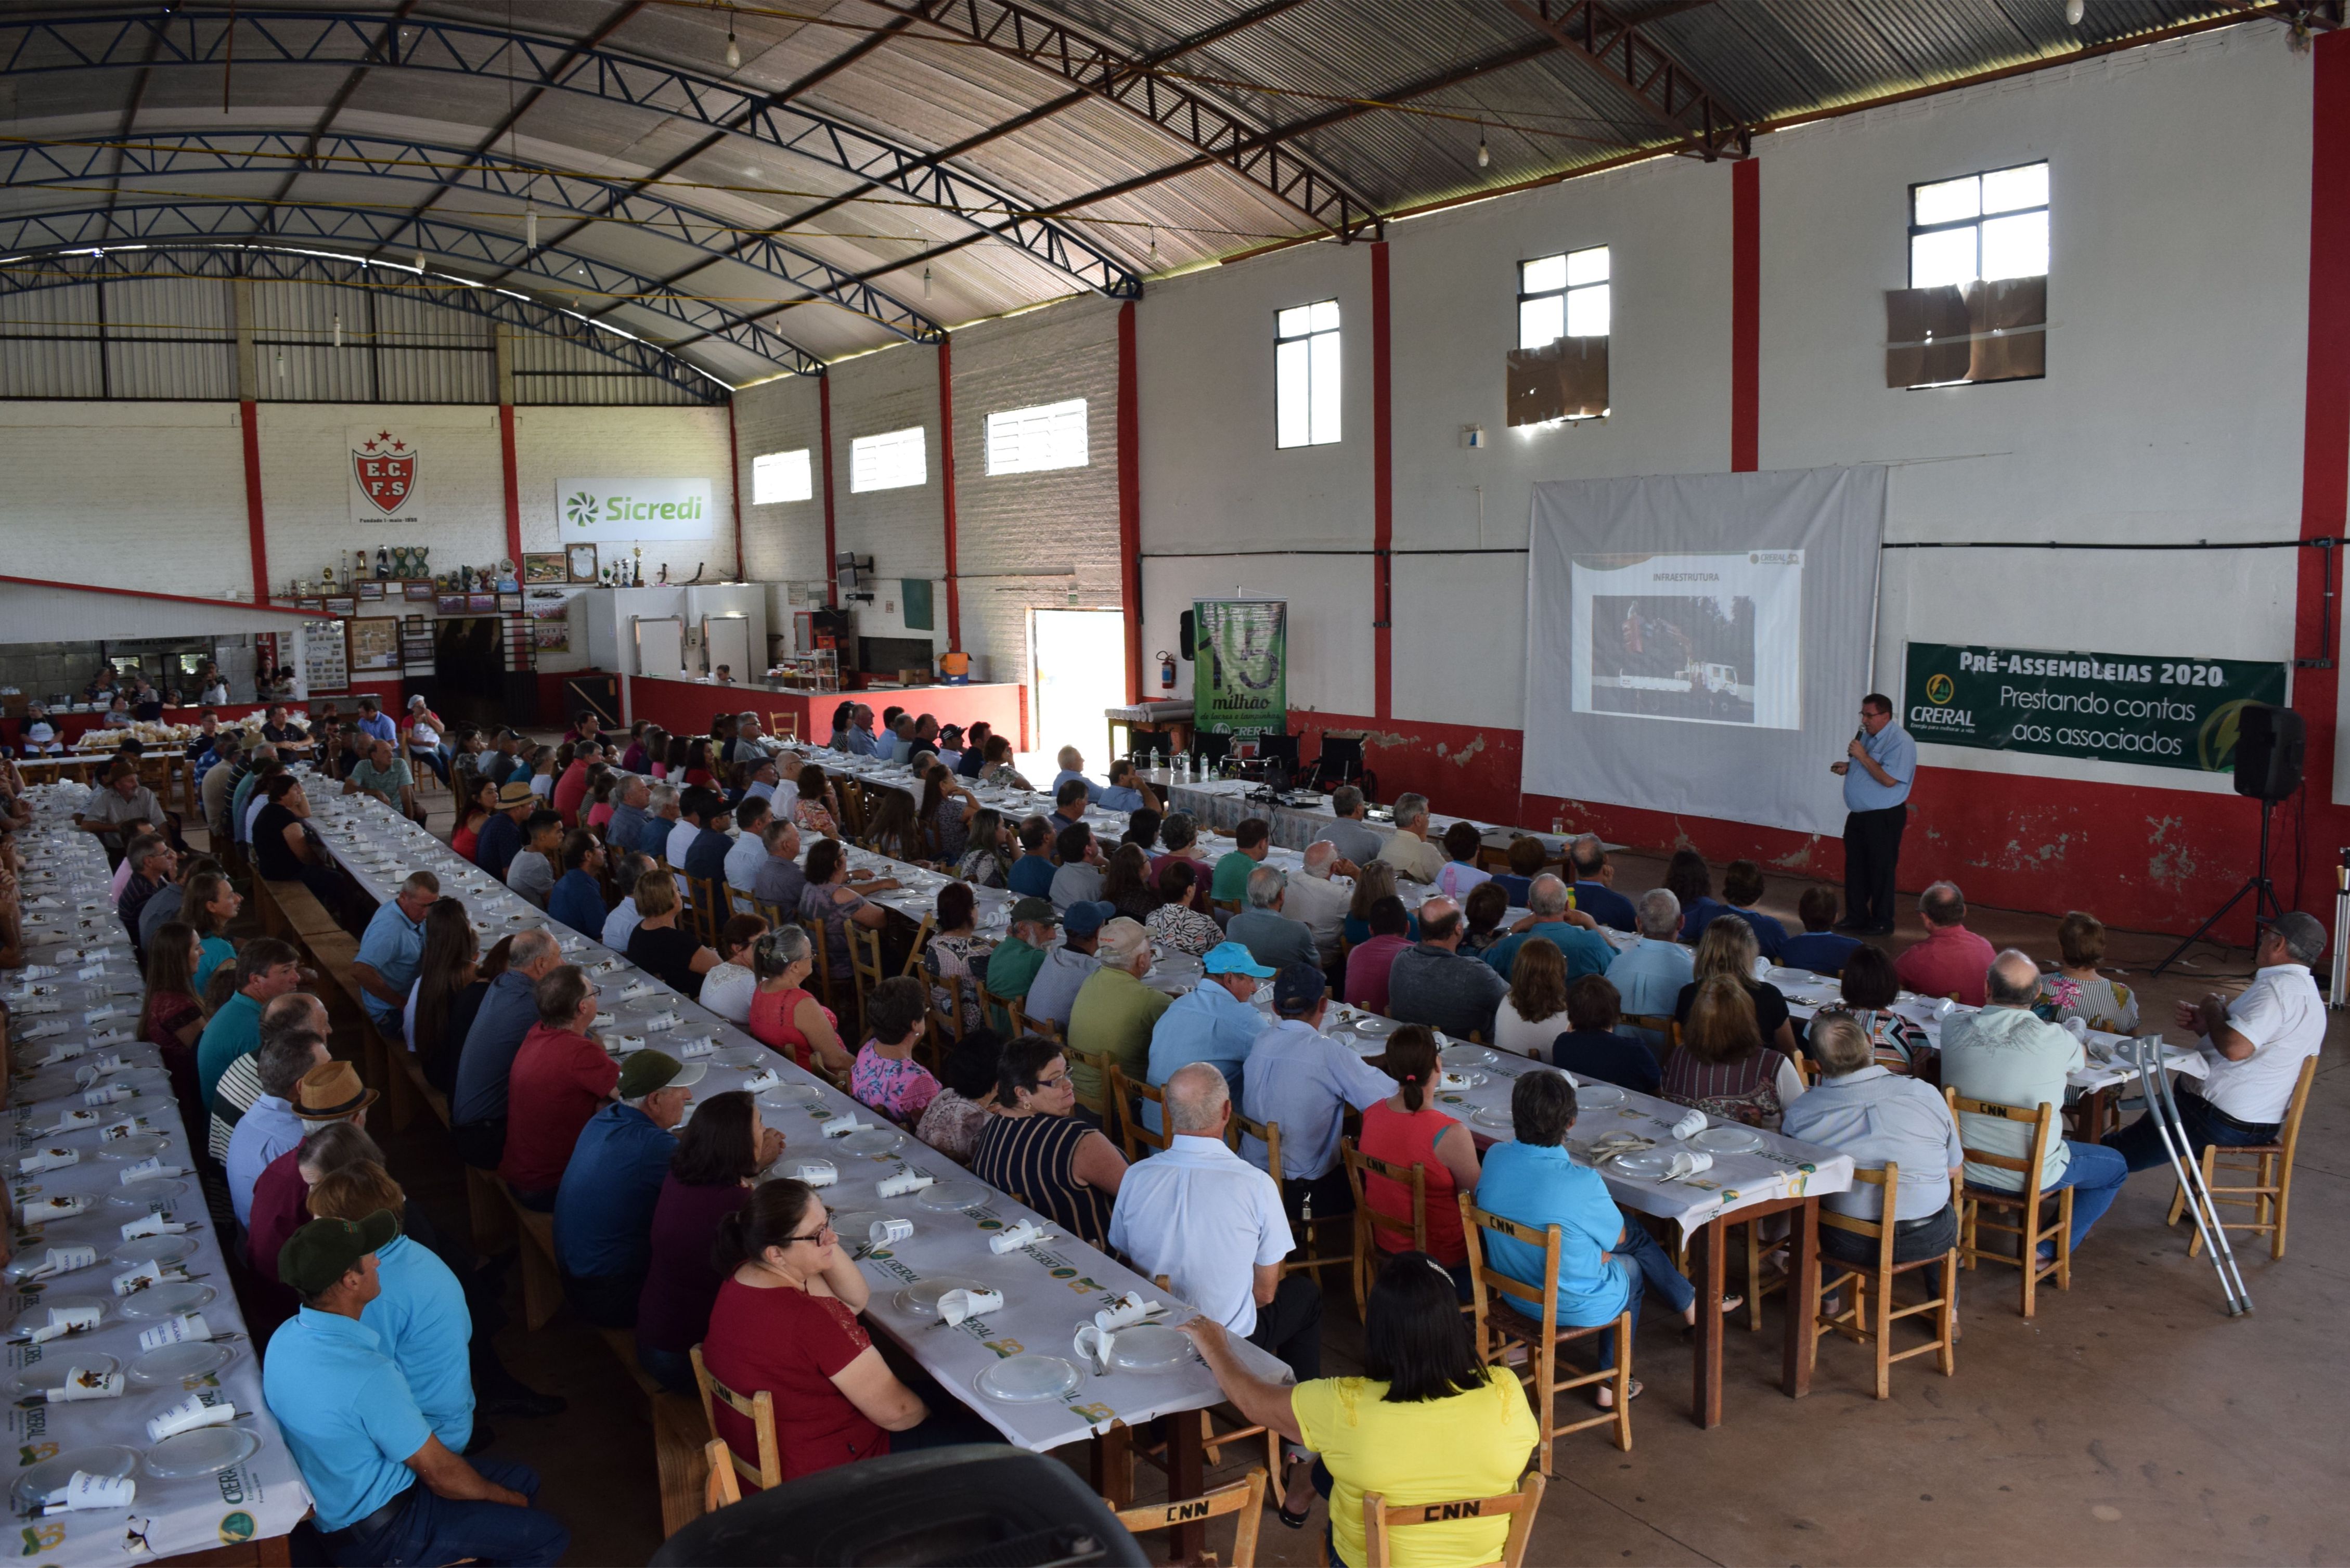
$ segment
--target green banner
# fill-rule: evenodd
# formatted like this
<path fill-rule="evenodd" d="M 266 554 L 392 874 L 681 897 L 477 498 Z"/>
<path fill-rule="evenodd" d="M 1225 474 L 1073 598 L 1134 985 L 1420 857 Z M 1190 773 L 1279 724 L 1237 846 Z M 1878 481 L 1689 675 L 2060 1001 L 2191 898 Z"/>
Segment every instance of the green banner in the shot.
<path fill-rule="evenodd" d="M 1286 732 L 1286 601 L 1258 599 L 1201 599 L 1194 601 L 1194 726 L 1197 731 L 1241 736 Z"/>
<path fill-rule="evenodd" d="M 2213 772 L 2232 769 L 2240 711 L 2248 703 L 2285 704 L 2288 670 L 2283 663 L 1912 643 L 1908 648 L 1905 725 L 1919 742 Z"/>

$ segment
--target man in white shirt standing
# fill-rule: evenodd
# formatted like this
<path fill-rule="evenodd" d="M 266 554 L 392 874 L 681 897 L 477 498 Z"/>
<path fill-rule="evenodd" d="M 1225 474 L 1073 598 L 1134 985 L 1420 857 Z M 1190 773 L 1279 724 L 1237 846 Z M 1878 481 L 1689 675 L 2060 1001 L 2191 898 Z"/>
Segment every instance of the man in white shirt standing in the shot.
<path fill-rule="evenodd" d="M 2326 1028 L 2326 1010 L 2310 971 L 2325 950 L 2326 931 L 2315 917 L 2291 910 L 2268 924 L 2256 941 L 2253 981 L 2230 1002 L 2210 992 L 2199 1003 L 2178 1002 L 2176 1022 L 2199 1037 L 2209 1073 L 2198 1091 L 2180 1085 L 2174 1090 L 2181 1122 L 2197 1155 L 2207 1146 L 2239 1147 L 2276 1143 L 2304 1061 L 2318 1054 Z M 2149 1116 L 2106 1138 L 2106 1145 L 2123 1154 L 2132 1172 L 2168 1164 L 2168 1154 Z"/>
<path fill-rule="evenodd" d="M 1147 1276 L 1167 1276 L 1171 1293 L 1289 1366 L 1301 1384 L 1319 1376 L 1321 1299 L 1310 1272 L 1281 1276 L 1280 1265 L 1295 1243 L 1273 1179 L 1230 1149 L 1222 1135 L 1231 1115 L 1230 1091 L 1222 1072 L 1209 1063 L 1193 1063 L 1176 1071 L 1164 1085 L 1166 1112 L 1174 1135 L 1170 1149 L 1129 1168 L 1118 1191 L 1108 1232 L 1108 1241 Z"/>
<path fill-rule="evenodd" d="M 1335 970 L 1338 963 L 1343 925 L 1352 898 L 1352 885 L 1334 879 L 1333 871 L 1340 857 L 1337 846 L 1326 838 L 1309 846 L 1304 853 L 1303 875 L 1292 877 L 1285 883 L 1280 913 L 1285 918 L 1307 927 L 1326 970 Z"/>

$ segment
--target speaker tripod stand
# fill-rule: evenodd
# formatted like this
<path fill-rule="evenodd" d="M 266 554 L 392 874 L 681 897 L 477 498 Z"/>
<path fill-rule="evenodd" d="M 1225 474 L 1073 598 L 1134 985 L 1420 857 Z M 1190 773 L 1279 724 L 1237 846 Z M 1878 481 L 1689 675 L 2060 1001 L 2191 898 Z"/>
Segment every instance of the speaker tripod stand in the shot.
<path fill-rule="evenodd" d="M 2153 974 L 2162 974 L 2194 945 L 2206 938 L 2248 896 L 2253 897 L 2255 925 L 2272 919 L 2283 912 L 2269 875 L 2271 816 L 2276 803 L 2264 797 L 2261 802 L 2261 824 L 2258 857 L 2254 873 L 2202 924 L 2152 970 Z"/>

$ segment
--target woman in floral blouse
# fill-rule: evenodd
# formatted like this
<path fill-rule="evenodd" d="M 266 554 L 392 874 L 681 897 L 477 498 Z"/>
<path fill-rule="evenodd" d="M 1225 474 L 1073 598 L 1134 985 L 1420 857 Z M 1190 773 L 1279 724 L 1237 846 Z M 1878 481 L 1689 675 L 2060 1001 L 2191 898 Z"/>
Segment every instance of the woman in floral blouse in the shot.
<path fill-rule="evenodd" d="M 1203 956 L 1223 939 L 1214 920 L 1186 905 L 1198 877 L 1194 862 L 1176 857 L 1166 862 L 1159 870 L 1158 888 L 1165 902 L 1148 916 L 1144 925 L 1153 940 L 1189 955 Z"/>

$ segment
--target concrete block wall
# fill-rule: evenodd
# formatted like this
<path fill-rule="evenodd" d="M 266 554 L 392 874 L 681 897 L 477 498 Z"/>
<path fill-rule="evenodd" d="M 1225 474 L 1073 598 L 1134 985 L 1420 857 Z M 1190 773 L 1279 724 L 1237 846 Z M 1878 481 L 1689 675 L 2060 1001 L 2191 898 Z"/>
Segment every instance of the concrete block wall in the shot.
<path fill-rule="evenodd" d="M 649 582 L 666 563 L 673 582 L 691 578 L 700 564 L 706 582 L 730 573 L 735 565 L 733 488 L 730 479 L 728 413 L 724 407 L 527 407 L 515 410 L 516 472 L 524 548 L 527 552 L 551 551 L 562 546 L 557 482 L 566 477 L 708 478 L 712 486 L 711 530 L 702 540 L 644 541 L 643 571 Z M 630 551 L 629 543 L 598 545 L 600 562 L 608 564 Z"/>
<path fill-rule="evenodd" d="M 748 575 L 756 581 L 801 581 L 828 577 L 830 570 L 824 545 L 823 514 L 827 483 L 821 426 L 821 385 L 812 377 L 786 376 L 737 390 L 733 403 L 740 493 L 743 503 L 743 547 Z M 804 449 L 810 453 L 811 495 L 807 501 L 761 505 L 755 503 L 752 464 L 760 454 Z M 788 623 L 770 622 L 777 629 L 785 629 Z"/>
<path fill-rule="evenodd" d="M 272 590 L 280 593 L 292 576 L 314 580 L 330 564 L 341 578 L 357 550 L 400 545 L 428 546 L 433 572 L 494 564 L 506 554 L 503 477 L 496 409 L 479 406 L 264 403 L 258 407 L 263 493 Z M 405 440 L 418 458 L 416 492 L 421 522 L 354 521 L 351 514 L 351 431 L 365 427 Z M 248 570 L 243 514 L 224 545 Z M 234 483 L 242 495 L 242 469 Z"/>
<path fill-rule="evenodd" d="M 11 575 L 219 598 L 250 589 L 251 578 L 239 409 L 234 402 L 0 402 L 0 531 Z"/>

